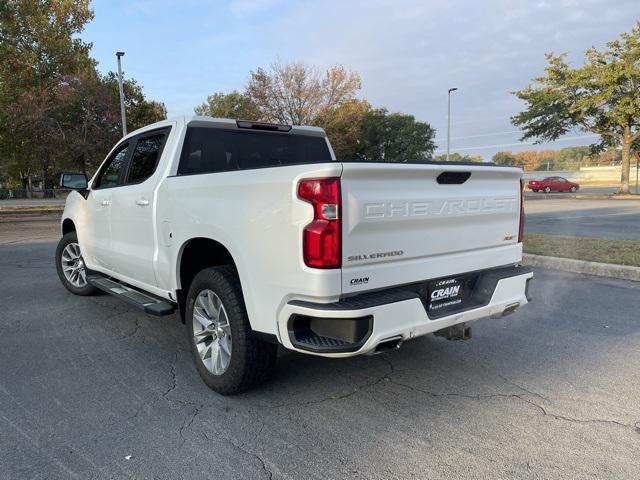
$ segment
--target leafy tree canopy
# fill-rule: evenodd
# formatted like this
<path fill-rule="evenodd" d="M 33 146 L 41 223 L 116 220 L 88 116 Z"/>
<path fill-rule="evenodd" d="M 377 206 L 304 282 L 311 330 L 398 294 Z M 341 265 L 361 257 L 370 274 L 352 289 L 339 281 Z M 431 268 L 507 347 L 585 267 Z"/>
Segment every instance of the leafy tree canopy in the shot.
<path fill-rule="evenodd" d="M 458 152 L 454 152 L 449 155 L 449 161 L 456 162 L 462 162 L 460 161 L 469 162 L 483 162 L 484 160 L 482 156 L 478 154 L 462 155 Z M 434 157 L 434 160 L 439 161 L 447 161 L 446 154 L 441 154 Z"/>
<path fill-rule="evenodd" d="M 513 93 L 526 103 L 526 109 L 512 118 L 513 124 L 522 128 L 524 132 L 523 139 L 535 138 L 538 142 L 553 141 L 574 128 L 599 134 L 601 141 L 593 149 L 600 150 L 613 146 L 621 146 L 622 160 L 621 193 L 629 193 L 629 171 L 631 154 L 640 145 L 640 97 L 638 93 L 640 85 L 640 23 L 638 21 L 630 33 L 623 33 L 619 39 L 609 42 L 602 52 L 593 47 L 586 52 L 584 65 L 572 69 L 566 59 L 566 55 L 547 55 L 548 64 L 545 75 L 535 79 L 534 84 Z"/>
<path fill-rule="evenodd" d="M 120 123 L 118 89 L 115 75 L 111 73 L 103 77 L 96 70 L 96 63 L 89 55 L 91 45 L 82 41 L 79 35 L 93 16 L 88 0 L 0 0 L 0 157 L 3 171 L 27 184 L 33 174 L 43 175 L 47 189 L 51 187 L 58 172 L 67 168 L 93 170 L 119 137 Z M 127 80 L 124 85 L 129 126 L 133 129 L 166 117 L 165 105 L 145 99 L 140 86 L 133 80 Z"/>
<path fill-rule="evenodd" d="M 247 96 L 235 90 L 227 94 L 220 92 L 216 92 L 208 96 L 206 102 L 194 108 L 195 114 L 210 116 L 216 118 L 224 118 L 254 120 L 258 120 L 260 116 L 258 110 Z"/>
<path fill-rule="evenodd" d="M 314 124 L 319 115 L 324 111 L 338 107 L 342 104 L 354 99 L 357 92 L 362 86 L 358 73 L 350 72 L 340 65 L 331 67 L 323 72 L 302 62 L 283 63 L 276 60 L 268 70 L 260 68 L 250 73 L 249 81 L 244 94 L 257 110 L 259 119 L 263 120 L 295 125 Z"/>
<path fill-rule="evenodd" d="M 358 153 L 370 160 L 391 162 L 396 161 L 402 161 L 429 160 L 432 156 L 435 146 L 434 140 L 435 131 L 428 123 L 416 121 L 413 116 L 399 113 L 389 113 L 386 109 L 382 108 L 369 111 L 363 116 Z"/>

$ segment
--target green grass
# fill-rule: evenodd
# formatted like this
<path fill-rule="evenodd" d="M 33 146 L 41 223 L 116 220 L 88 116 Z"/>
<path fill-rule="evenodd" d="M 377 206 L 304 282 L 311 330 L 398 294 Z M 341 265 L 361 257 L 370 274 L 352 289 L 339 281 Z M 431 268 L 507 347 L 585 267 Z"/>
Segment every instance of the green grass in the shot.
<path fill-rule="evenodd" d="M 631 240 L 606 239 L 583 237 L 561 236 L 532 233 L 524 235 L 524 253 L 575 259 L 605 263 L 636 266 L 640 266 L 640 241 Z"/>

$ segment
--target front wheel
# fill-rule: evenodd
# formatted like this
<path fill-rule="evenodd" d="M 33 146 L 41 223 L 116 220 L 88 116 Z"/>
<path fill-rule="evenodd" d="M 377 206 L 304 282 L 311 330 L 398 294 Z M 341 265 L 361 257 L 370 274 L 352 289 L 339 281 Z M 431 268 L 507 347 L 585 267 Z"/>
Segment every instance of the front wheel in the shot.
<path fill-rule="evenodd" d="M 550 193 L 551 192 L 551 188 L 547 186 L 547 187 L 544 188 L 544 192 L 546 193 Z"/>
<path fill-rule="evenodd" d="M 577 190 L 578 189 L 574 186 L 573 185 L 570 189 L 571 194 L 572 193 L 575 193 Z"/>
<path fill-rule="evenodd" d="M 204 269 L 197 274 L 190 286 L 186 301 L 186 329 L 196 367 L 203 381 L 216 392 L 226 395 L 239 393 L 250 389 L 268 379 L 274 370 L 277 353 L 277 346 L 258 339 L 252 332 L 242 295 L 239 279 L 234 268 L 229 266 Z"/>
<path fill-rule="evenodd" d="M 59 277 L 65 288 L 75 295 L 86 296 L 95 294 L 98 290 L 87 282 L 87 270 L 80 249 L 76 232 L 68 232 L 59 242 L 56 251 L 56 269 Z"/>

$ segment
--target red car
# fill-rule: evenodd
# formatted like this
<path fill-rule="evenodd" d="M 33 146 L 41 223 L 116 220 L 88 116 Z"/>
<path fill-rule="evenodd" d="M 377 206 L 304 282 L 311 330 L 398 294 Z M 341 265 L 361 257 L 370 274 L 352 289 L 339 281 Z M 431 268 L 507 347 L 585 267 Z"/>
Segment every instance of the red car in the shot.
<path fill-rule="evenodd" d="M 561 192 L 567 192 L 565 191 L 576 192 L 579 188 L 579 184 L 570 181 L 562 177 L 554 176 L 556 177 L 545 177 L 534 180 L 528 182 L 528 188 L 534 191 L 534 192 L 543 191 L 547 193 L 554 191 Z"/>

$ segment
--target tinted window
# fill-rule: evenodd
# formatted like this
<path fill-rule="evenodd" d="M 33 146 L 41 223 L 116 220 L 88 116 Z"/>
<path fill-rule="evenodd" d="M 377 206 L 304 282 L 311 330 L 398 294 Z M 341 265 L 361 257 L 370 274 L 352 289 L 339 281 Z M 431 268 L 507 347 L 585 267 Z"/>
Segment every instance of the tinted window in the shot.
<path fill-rule="evenodd" d="M 332 161 L 330 153 L 324 138 L 290 134 L 224 130 L 201 127 L 190 127 L 187 131 L 178 174 L 204 173 L 268 167 Z"/>
<path fill-rule="evenodd" d="M 160 133 L 155 135 L 146 137 L 139 139 L 133 152 L 128 174 L 127 183 L 139 183 L 151 176 L 155 170 L 162 148 L 165 136 L 165 133 Z"/>
<path fill-rule="evenodd" d="M 118 186 L 120 178 L 127 156 L 128 144 L 122 146 L 112 154 L 98 176 L 95 183 L 94 188 L 108 188 Z"/>

